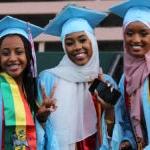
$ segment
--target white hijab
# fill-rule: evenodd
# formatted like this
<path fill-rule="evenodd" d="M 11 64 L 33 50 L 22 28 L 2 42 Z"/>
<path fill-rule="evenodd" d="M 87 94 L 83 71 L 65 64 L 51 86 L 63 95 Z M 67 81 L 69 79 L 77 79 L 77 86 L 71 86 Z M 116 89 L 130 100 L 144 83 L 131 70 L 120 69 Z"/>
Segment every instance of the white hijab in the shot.
<path fill-rule="evenodd" d="M 85 32 L 90 40 L 91 40 L 93 52 L 93 54 L 91 58 L 87 64 L 83 66 L 81 66 L 77 65 L 70 60 L 67 54 L 66 54 L 65 55 L 61 61 L 60 61 L 59 65 L 52 69 L 51 70 L 55 75 L 65 80 L 72 82 L 86 82 L 91 81 L 97 77 L 100 69 L 99 66 L 99 54 L 98 49 L 97 42 L 94 36 L 94 35 L 89 32 L 85 31 Z M 66 53 L 66 52 L 64 44 L 64 40 L 63 38 L 62 45 L 63 43 L 63 48 L 65 52 Z"/>
<path fill-rule="evenodd" d="M 92 135 L 96 132 L 96 124 L 97 122 L 96 113 L 92 97 L 89 91 L 89 86 L 88 82 L 93 80 L 94 78 L 98 77 L 98 74 L 100 70 L 99 65 L 99 58 L 98 47 L 97 42 L 94 35 L 93 34 L 86 31 L 85 32 L 90 40 L 91 40 L 93 53 L 91 58 L 87 64 L 83 66 L 79 66 L 73 63 L 66 54 L 60 62 L 58 66 L 52 69 L 47 70 L 55 75 L 56 75 L 57 79 L 57 85 L 55 95 L 56 100 L 57 98 L 57 103 L 58 107 L 56 111 L 50 115 L 51 119 L 51 121 L 56 131 L 56 134 L 58 138 L 61 149 L 66 150 L 70 150 L 69 147 L 70 144 L 75 144 L 75 143 L 84 139 Z M 64 40 L 63 38 L 62 42 L 64 50 L 65 52 L 64 44 Z M 68 145 L 68 149 L 67 148 Z"/>

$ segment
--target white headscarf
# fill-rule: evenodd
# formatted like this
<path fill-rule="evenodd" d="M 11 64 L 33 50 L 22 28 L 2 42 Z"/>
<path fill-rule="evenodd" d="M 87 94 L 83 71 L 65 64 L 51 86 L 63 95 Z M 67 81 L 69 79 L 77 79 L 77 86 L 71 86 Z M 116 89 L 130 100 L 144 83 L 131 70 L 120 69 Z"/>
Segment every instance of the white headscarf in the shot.
<path fill-rule="evenodd" d="M 150 23 L 149 25 L 150 20 L 150 16 L 149 13 L 150 15 L 150 10 L 149 8 L 140 6 L 141 7 L 136 6 L 138 7 L 131 7 L 127 12 L 124 18 L 123 23 L 124 28 L 129 24 L 136 21 L 139 21 L 143 23 L 147 26 L 150 27 Z"/>
<path fill-rule="evenodd" d="M 48 70 L 50 72 L 57 76 L 57 88 L 55 93 L 55 97 L 57 100 L 58 109 L 55 112 L 51 114 L 51 120 L 54 127 L 56 131 L 56 134 L 58 138 L 60 146 L 64 150 L 69 150 L 69 144 L 75 144 L 75 143 L 84 139 L 92 135 L 96 132 L 96 124 L 97 120 L 96 113 L 92 97 L 89 91 L 89 86 L 88 82 L 93 80 L 94 78 L 98 77 L 99 70 L 99 58 L 98 47 L 97 42 L 94 35 L 91 33 L 87 31 L 85 31 L 88 37 L 91 41 L 93 53 L 88 63 L 83 66 L 79 66 L 72 62 L 66 54 L 65 55 L 61 61 L 58 66 L 52 69 Z M 64 39 L 62 39 L 63 49 L 64 47 Z M 68 145 L 68 149 L 67 148 Z"/>
<path fill-rule="evenodd" d="M 91 40 L 93 52 L 92 56 L 88 63 L 83 66 L 81 66 L 77 65 L 70 60 L 67 54 L 66 54 L 60 62 L 58 66 L 50 70 L 55 74 L 55 75 L 65 80 L 72 82 L 86 82 L 91 81 L 97 77 L 100 69 L 99 66 L 99 54 L 98 49 L 97 42 L 93 34 L 89 33 L 90 32 L 85 32 L 90 40 Z M 64 50 L 65 52 L 64 39 L 62 42 Z"/>

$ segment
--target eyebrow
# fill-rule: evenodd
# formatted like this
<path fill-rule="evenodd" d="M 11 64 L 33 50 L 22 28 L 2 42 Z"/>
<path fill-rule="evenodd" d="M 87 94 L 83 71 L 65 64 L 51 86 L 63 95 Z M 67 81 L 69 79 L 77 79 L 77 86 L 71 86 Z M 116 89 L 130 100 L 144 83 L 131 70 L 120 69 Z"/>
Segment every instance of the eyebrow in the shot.
<path fill-rule="evenodd" d="M 86 37 L 88 37 L 84 34 L 77 36 L 79 38 Z M 68 38 L 67 36 L 65 40 L 69 40 L 73 37 L 68 36 Z"/>

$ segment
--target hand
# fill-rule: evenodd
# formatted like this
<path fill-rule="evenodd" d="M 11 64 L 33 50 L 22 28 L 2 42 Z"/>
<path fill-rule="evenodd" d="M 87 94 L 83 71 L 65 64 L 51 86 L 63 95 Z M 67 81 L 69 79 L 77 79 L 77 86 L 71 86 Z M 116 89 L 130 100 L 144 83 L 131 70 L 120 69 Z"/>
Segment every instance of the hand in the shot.
<path fill-rule="evenodd" d="M 126 141 L 122 141 L 122 143 L 120 145 L 119 150 L 132 150 L 132 147 L 129 141 L 125 140 Z"/>
<path fill-rule="evenodd" d="M 99 92 L 95 89 L 94 93 L 98 100 L 98 102 L 99 100 L 103 108 L 104 109 L 112 109 L 113 107 L 114 106 L 106 102 L 102 99 L 98 93 Z M 108 84 L 108 86 L 112 87 L 111 86 L 111 84 L 110 83 L 106 83 L 108 82 L 104 80 L 103 74 L 99 74 L 98 77 L 99 80 Z"/>
<path fill-rule="evenodd" d="M 114 106 L 110 104 L 105 102 L 98 94 L 98 93 L 95 89 L 94 94 L 99 102 L 100 102 L 102 107 L 104 110 L 108 109 L 112 109 L 113 107 Z"/>
<path fill-rule="evenodd" d="M 56 100 L 57 99 L 53 98 L 55 92 L 56 86 L 54 86 L 50 95 L 51 96 L 47 96 L 45 90 L 44 86 L 41 86 L 42 98 L 43 99 L 42 103 L 39 108 L 37 113 L 37 117 L 40 122 L 46 122 L 47 119 L 50 113 L 55 111 L 57 107 L 56 104 Z"/>

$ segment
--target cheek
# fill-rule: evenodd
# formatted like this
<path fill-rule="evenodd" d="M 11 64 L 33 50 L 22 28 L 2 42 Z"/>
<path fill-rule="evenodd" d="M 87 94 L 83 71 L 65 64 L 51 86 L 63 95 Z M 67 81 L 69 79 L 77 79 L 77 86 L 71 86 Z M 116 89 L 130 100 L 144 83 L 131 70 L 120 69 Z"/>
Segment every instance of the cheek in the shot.
<path fill-rule="evenodd" d="M 73 51 L 74 50 L 70 47 L 66 47 L 66 49 L 65 50 L 67 55 L 70 55 Z"/>
<path fill-rule="evenodd" d="M 0 56 L 0 65 L 2 65 L 7 59 L 4 57 Z"/>
<path fill-rule="evenodd" d="M 150 47 L 150 36 L 147 41 L 147 42 Z"/>
<path fill-rule="evenodd" d="M 28 62 L 28 61 L 26 57 L 24 57 L 24 63 L 26 67 Z"/>
<path fill-rule="evenodd" d="M 20 60 L 22 63 L 23 64 L 25 65 L 23 66 L 27 66 L 28 61 L 26 55 L 22 55 L 20 58 Z"/>
<path fill-rule="evenodd" d="M 125 45 L 129 43 L 128 42 L 130 41 L 130 38 L 126 36 L 124 36 L 124 43 Z"/>
<path fill-rule="evenodd" d="M 88 54 L 91 59 L 93 52 L 91 43 L 89 46 L 88 44 Z"/>

